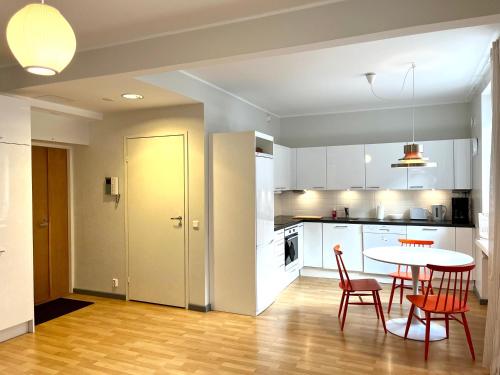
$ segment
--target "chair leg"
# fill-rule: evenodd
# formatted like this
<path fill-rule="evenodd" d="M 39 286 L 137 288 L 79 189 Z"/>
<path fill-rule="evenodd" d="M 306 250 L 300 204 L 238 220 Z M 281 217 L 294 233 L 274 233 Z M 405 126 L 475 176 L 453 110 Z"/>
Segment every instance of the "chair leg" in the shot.
<path fill-rule="evenodd" d="M 423 281 L 421 281 L 421 285 L 420 288 L 421 294 L 425 294 L 424 289 L 425 291 L 425 286 Z"/>
<path fill-rule="evenodd" d="M 404 279 L 401 279 L 400 292 L 400 304 L 404 303 L 403 302 L 403 299 L 404 285 L 405 287 L 404 283 Z"/>
<path fill-rule="evenodd" d="M 416 305 L 412 304 L 410 309 L 406 326 L 404 338 L 406 339 L 407 338 L 413 317 L 415 306 Z"/>
<path fill-rule="evenodd" d="M 380 314 L 380 318 L 381 318 L 385 334 L 387 334 L 387 331 L 385 321 L 382 304 L 381 301 L 380 296 L 378 291 L 376 291 L 375 294 L 377 300 L 377 304 Z"/>
<path fill-rule="evenodd" d="M 342 311 L 343 306 L 345 298 L 346 293 L 343 289 L 342 294 L 342 295 L 340 304 L 338 314 L 338 318 L 340 318 Z"/>
<path fill-rule="evenodd" d="M 445 314 L 445 319 L 446 335 L 447 340 L 449 337 L 449 314 Z"/>
<path fill-rule="evenodd" d="M 463 324 L 467 339 L 468 344 L 471 354 L 473 360 L 475 360 L 475 354 L 473 345 L 469 328 L 465 313 L 462 313 L 462 320 Z"/>
<path fill-rule="evenodd" d="M 375 309 L 377 315 L 377 319 L 380 319 L 379 309 L 378 305 L 378 301 L 375 294 L 375 291 L 372 291 L 373 301 Z"/>
<path fill-rule="evenodd" d="M 349 296 L 350 298 L 349 292 L 346 292 L 346 298 L 344 304 L 344 308 L 343 317 L 341 323 L 341 331 L 343 331 L 346 318 L 349 301 Z"/>
<path fill-rule="evenodd" d="M 426 326 L 425 335 L 425 359 L 427 362 L 428 357 L 429 347 L 430 340 L 429 342 L 430 334 L 430 323 L 431 325 L 430 313 L 426 312 L 425 315 Z"/>
<path fill-rule="evenodd" d="M 388 314 L 390 314 L 392 303 L 396 287 L 396 278 L 394 278 L 391 290 L 389 302 L 388 307 Z"/>

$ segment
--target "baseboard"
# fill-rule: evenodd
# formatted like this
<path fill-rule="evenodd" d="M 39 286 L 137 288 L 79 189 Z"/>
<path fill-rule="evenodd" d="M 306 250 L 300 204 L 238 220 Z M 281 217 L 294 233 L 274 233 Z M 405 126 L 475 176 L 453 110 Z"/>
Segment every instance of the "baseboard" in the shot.
<path fill-rule="evenodd" d="M 189 304 L 188 307 L 189 310 L 201 312 L 208 312 L 212 310 L 211 305 L 212 304 L 202 305 Z"/>
<path fill-rule="evenodd" d="M 13 338 L 29 332 L 30 332 L 30 326 L 29 322 L 25 322 L 20 324 L 0 331 L 0 342 L 6 341 Z"/>
<path fill-rule="evenodd" d="M 481 298 L 481 297 L 476 287 L 474 285 L 473 290 L 473 292 L 478 299 L 481 306 L 482 305 L 488 305 L 488 299 Z"/>
<path fill-rule="evenodd" d="M 73 293 L 100 297 L 116 299 L 122 300 L 126 300 L 126 295 L 106 292 L 88 290 L 84 289 L 73 288 Z"/>

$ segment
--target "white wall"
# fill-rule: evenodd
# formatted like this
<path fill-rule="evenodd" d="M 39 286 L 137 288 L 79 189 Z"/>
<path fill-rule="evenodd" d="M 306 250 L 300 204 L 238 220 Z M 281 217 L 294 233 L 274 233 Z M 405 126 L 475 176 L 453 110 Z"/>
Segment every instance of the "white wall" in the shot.
<path fill-rule="evenodd" d="M 206 305 L 207 277 L 207 223 L 205 219 L 205 165 L 203 113 L 203 105 L 195 104 L 175 107 L 112 114 L 99 121 L 92 123 L 90 127 L 90 146 L 76 146 L 74 150 L 75 209 L 75 288 L 119 294 L 125 294 L 127 273 L 126 264 L 125 225 L 125 196 L 116 207 L 113 199 L 104 195 L 104 176 L 118 176 L 122 195 L 125 184 L 124 137 L 141 135 L 145 136 L 162 135 L 188 131 L 188 159 L 189 179 L 188 184 L 189 202 L 187 224 L 196 219 L 200 220 L 200 229 L 195 231 L 190 224 L 188 232 L 189 244 L 189 304 Z M 112 288 L 112 278 L 118 278 L 121 282 L 118 288 Z"/>
<path fill-rule="evenodd" d="M 31 120 L 32 124 L 31 128 L 33 140 L 53 142 L 72 144 L 77 144 L 88 145 L 90 135 L 89 124 L 93 121 L 87 118 L 80 117 L 59 113 L 53 113 L 48 111 L 32 108 L 31 115 Z"/>
<path fill-rule="evenodd" d="M 399 109 L 373 110 L 358 112 L 319 115 L 287 118 L 282 118 L 280 124 L 280 133 L 278 137 L 278 143 L 291 147 L 317 146 L 351 144 L 362 144 L 407 141 L 411 139 L 411 108 L 401 108 Z M 416 128 L 416 140 L 428 140 L 462 138 L 470 138 L 470 107 L 468 103 L 417 107 L 415 116 Z"/>

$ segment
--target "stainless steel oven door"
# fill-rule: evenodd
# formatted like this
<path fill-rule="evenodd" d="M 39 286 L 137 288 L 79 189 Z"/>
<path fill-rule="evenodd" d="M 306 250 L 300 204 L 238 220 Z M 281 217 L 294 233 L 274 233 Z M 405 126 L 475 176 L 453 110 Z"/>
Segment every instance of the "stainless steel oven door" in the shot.
<path fill-rule="evenodd" d="M 298 233 L 294 233 L 289 235 L 285 237 L 285 271 L 295 266 L 298 261 L 299 248 L 298 241 Z"/>

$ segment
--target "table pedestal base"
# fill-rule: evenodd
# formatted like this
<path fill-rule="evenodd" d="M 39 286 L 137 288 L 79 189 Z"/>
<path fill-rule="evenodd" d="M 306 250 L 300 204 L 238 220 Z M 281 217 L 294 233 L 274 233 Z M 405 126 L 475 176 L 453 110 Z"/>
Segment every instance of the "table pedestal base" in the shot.
<path fill-rule="evenodd" d="M 404 337 L 407 322 L 407 318 L 398 318 L 386 321 L 386 327 L 388 331 L 397 336 Z M 414 319 L 411 324 L 407 338 L 418 341 L 425 341 L 425 325 L 421 323 Z M 442 340 L 446 338 L 446 332 L 445 327 L 435 323 L 431 322 L 430 333 L 429 341 L 437 341 Z"/>

